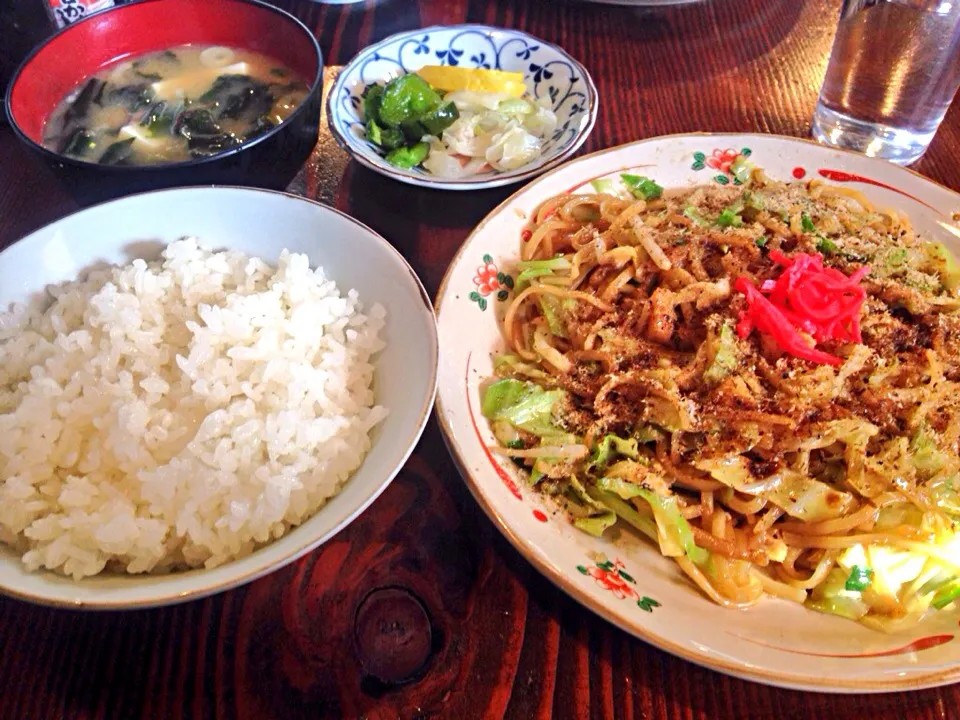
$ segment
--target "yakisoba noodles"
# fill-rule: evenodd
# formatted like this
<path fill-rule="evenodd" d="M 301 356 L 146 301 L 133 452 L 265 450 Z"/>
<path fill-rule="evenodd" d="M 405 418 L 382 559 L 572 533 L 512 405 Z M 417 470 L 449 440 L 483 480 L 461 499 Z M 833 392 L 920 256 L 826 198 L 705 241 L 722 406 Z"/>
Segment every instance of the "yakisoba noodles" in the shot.
<path fill-rule="evenodd" d="M 498 441 L 497 451 L 527 468 L 530 484 L 561 502 L 578 528 L 598 536 L 620 520 L 648 536 L 714 601 L 728 607 L 746 607 L 771 594 L 888 630 L 909 626 L 933 609 L 953 608 L 960 593 L 960 498 L 958 494 L 960 415 L 960 272 L 944 246 L 918 238 L 905 216 L 876 208 L 859 192 L 819 182 L 784 184 L 770 180 L 758 169 L 739 168 L 742 185 L 664 190 L 650 179 L 628 175 L 595 183 L 597 193 L 559 195 L 541 204 L 523 234 L 514 295 L 504 317 L 504 331 L 512 351 L 496 358 L 496 376 L 484 389 L 483 408 Z"/>

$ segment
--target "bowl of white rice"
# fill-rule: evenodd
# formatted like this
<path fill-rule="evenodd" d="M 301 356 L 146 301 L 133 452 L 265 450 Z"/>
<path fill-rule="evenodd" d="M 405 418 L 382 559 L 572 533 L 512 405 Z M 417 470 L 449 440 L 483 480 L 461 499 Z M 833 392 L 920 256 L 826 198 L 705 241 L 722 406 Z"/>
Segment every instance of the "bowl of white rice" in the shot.
<path fill-rule="evenodd" d="M 35 232 L 0 253 L 0 592 L 30 601 L 73 608 L 114 609 L 162 605 L 202 597 L 252 580 L 292 561 L 328 540 L 373 502 L 402 467 L 422 433 L 435 397 L 438 353 L 432 304 L 412 269 L 393 247 L 369 228 L 329 207 L 287 194 L 243 188 L 212 187 L 165 190 L 125 198 L 79 212 Z"/>

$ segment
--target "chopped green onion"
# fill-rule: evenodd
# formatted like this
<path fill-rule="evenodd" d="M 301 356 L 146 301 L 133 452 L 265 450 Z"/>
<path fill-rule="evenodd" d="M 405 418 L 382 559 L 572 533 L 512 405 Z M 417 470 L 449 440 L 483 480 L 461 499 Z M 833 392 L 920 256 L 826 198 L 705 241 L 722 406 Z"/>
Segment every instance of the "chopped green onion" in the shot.
<path fill-rule="evenodd" d="M 746 207 L 756 211 L 761 211 L 765 209 L 765 202 L 763 196 L 755 192 L 749 190 L 745 190 L 742 196 L 743 201 Z"/>
<path fill-rule="evenodd" d="M 691 206 L 687 206 L 683 211 L 683 215 L 694 222 L 696 225 L 705 226 L 709 224 L 707 220 L 703 217 L 695 207 Z"/>
<path fill-rule="evenodd" d="M 529 482 L 531 486 L 537 485 L 545 476 L 539 466 L 539 461 L 535 461 L 533 466 L 531 469 L 529 477 Z"/>
<path fill-rule="evenodd" d="M 597 193 L 603 193 L 614 194 L 614 183 L 611 179 L 607 178 L 592 181 L 591 184 Z"/>
<path fill-rule="evenodd" d="M 762 248 L 766 246 L 768 241 L 766 237 L 761 237 L 755 240 L 755 242 L 756 246 Z"/>
<path fill-rule="evenodd" d="M 507 442 L 505 447 L 512 449 L 524 449 L 525 445 L 522 439 L 516 439 Z"/>
<path fill-rule="evenodd" d="M 844 586 L 847 591 L 855 592 L 861 592 L 868 588 L 872 583 L 874 572 L 871 568 L 854 565 L 846 581 Z"/>
<path fill-rule="evenodd" d="M 956 600 L 960 599 L 960 579 L 956 579 L 939 590 L 932 599 L 931 604 L 934 608 L 938 610 L 942 609 Z"/>
<path fill-rule="evenodd" d="M 804 212 L 801 216 L 801 225 L 803 230 L 807 232 L 816 232 L 816 227 L 813 222 L 811 218 Z"/>
<path fill-rule="evenodd" d="M 716 223 L 722 227 L 739 227 L 743 225 L 742 219 L 730 207 L 721 212 L 716 221 Z"/>
<path fill-rule="evenodd" d="M 898 267 L 907 262 L 908 258 L 908 252 L 906 248 L 893 248 L 884 254 L 884 260 L 889 266 Z"/>
<path fill-rule="evenodd" d="M 858 620 L 867 614 L 871 608 L 863 600 L 858 591 L 849 591 L 845 587 L 847 573 L 840 567 L 834 567 L 828 574 L 824 582 L 814 588 L 806 604 L 809 608 L 854 620 Z"/>
<path fill-rule="evenodd" d="M 753 166 L 746 158 L 743 154 L 739 154 L 730 167 L 730 172 L 734 175 L 735 179 L 741 183 L 746 183 L 750 178 Z"/>
<path fill-rule="evenodd" d="M 649 178 L 630 174 L 622 174 L 621 178 L 631 193 L 636 197 L 650 200 L 659 198 L 662 194 L 664 188 Z"/>
<path fill-rule="evenodd" d="M 817 251 L 823 254 L 830 254 L 837 251 L 837 245 L 831 240 L 823 236 L 818 236 L 816 247 Z"/>

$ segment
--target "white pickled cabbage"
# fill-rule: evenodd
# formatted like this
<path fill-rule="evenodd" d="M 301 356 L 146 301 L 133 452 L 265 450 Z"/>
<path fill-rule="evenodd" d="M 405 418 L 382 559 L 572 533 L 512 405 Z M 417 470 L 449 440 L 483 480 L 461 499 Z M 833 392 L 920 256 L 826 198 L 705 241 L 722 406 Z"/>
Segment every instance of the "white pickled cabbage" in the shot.
<path fill-rule="evenodd" d="M 494 167 L 501 170 L 511 170 L 516 169 L 530 162 L 540 155 L 541 144 L 539 138 L 527 132 L 521 127 L 517 126 L 501 134 L 486 152 L 485 156 L 488 162 Z"/>
<path fill-rule="evenodd" d="M 552 135 L 557 128 L 558 122 L 555 114 L 550 110 L 539 105 L 534 113 L 523 118 L 522 123 L 527 131 L 542 138 L 546 138 Z"/>
<path fill-rule="evenodd" d="M 461 117 L 443 131 L 442 138 L 448 152 L 469 157 L 483 157 L 493 142 L 496 133 L 478 131 L 479 116 L 475 115 L 471 117 Z"/>
<path fill-rule="evenodd" d="M 535 113 L 539 106 L 528 100 L 523 98 L 515 98 L 502 101 L 497 108 L 497 112 L 507 116 L 518 118 Z"/>
<path fill-rule="evenodd" d="M 501 103 L 506 100 L 510 99 L 511 96 L 503 93 L 486 93 L 471 91 L 455 91 L 447 94 L 443 97 L 445 102 L 454 102 L 458 110 L 462 113 L 466 111 L 476 113 L 485 109 L 490 110 L 497 110 Z"/>
<path fill-rule="evenodd" d="M 514 98 L 504 94 L 455 91 L 445 95 L 444 100 L 457 106 L 460 117 L 445 130 L 439 139 L 428 139 L 432 148 L 422 166 L 433 175 L 457 178 L 481 172 L 489 165 L 499 170 L 515 170 L 535 160 L 542 153 L 542 141 L 553 134 L 557 126 L 557 119 L 545 99 Z"/>
<path fill-rule="evenodd" d="M 488 111 L 481 112 L 477 117 L 475 126 L 478 132 L 489 132 L 498 133 L 510 129 L 516 125 L 516 121 L 505 115 L 497 111 Z"/>
<path fill-rule="evenodd" d="M 461 155 L 452 154 L 442 142 L 436 138 L 430 136 L 429 141 L 431 148 L 430 152 L 422 164 L 427 171 L 435 175 L 451 178 L 457 178 L 469 176 L 481 171 L 486 164 L 486 160 L 482 158 L 472 158 L 464 164 Z"/>

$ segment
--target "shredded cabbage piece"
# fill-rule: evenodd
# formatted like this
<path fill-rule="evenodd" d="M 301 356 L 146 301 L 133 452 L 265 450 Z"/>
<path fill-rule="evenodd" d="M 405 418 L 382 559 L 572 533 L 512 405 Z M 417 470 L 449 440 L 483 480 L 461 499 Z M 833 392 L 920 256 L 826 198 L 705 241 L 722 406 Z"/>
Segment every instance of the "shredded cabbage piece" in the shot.
<path fill-rule="evenodd" d="M 504 94 L 467 91 L 456 91 L 445 94 L 444 103 L 454 102 L 460 117 L 442 131 L 440 137 L 429 137 L 430 153 L 421 165 L 434 175 L 456 178 L 470 176 L 491 168 L 503 171 L 514 170 L 535 161 L 541 155 L 543 142 L 553 134 L 557 126 L 557 117 L 547 105 L 524 98 L 513 98 Z"/>

